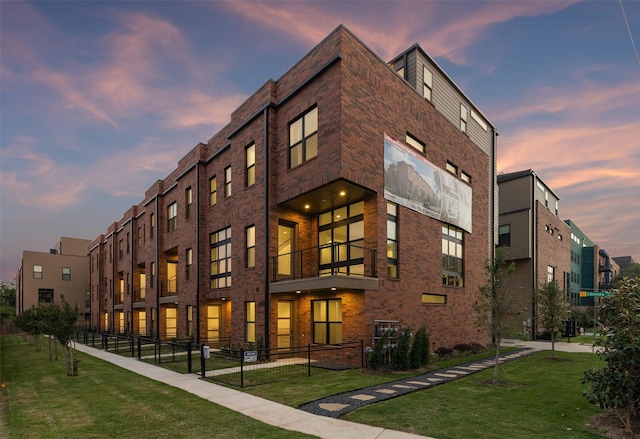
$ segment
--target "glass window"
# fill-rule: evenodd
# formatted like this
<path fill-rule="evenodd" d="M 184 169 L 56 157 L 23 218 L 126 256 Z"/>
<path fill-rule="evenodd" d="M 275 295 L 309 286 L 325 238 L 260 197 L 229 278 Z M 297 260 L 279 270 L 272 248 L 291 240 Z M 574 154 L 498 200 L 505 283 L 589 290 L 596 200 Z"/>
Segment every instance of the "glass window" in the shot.
<path fill-rule="evenodd" d="M 193 253 L 191 248 L 187 248 L 185 256 L 186 264 L 186 280 L 191 280 L 192 278 L 193 272 L 192 274 L 193 266 Z"/>
<path fill-rule="evenodd" d="M 246 228 L 246 266 L 250 268 L 251 267 L 255 267 L 256 257 L 255 250 L 255 226 L 250 226 Z"/>
<path fill-rule="evenodd" d="M 387 203 L 387 274 L 389 278 L 398 278 L 398 249 L 397 226 L 397 205 L 393 203 Z"/>
<path fill-rule="evenodd" d="M 216 205 L 217 201 L 217 181 L 216 176 L 212 176 L 209 181 L 210 185 L 210 204 L 211 206 Z"/>
<path fill-rule="evenodd" d="M 442 225 L 442 257 L 443 279 L 443 285 L 462 287 L 464 283 L 463 279 L 463 230 L 456 227 L 448 225 Z"/>
<path fill-rule="evenodd" d="M 458 167 L 450 162 L 447 161 L 446 166 L 446 170 L 453 174 L 457 176 Z"/>
<path fill-rule="evenodd" d="M 462 132 L 466 132 L 467 130 L 467 108 L 463 105 L 461 103 L 460 110 L 460 128 Z"/>
<path fill-rule="evenodd" d="M 152 238 L 154 237 L 155 225 L 155 216 L 152 212 L 150 215 L 150 237 Z"/>
<path fill-rule="evenodd" d="M 43 277 L 43 267 L 40 265 L 34 265 L 33 268 L 33 278 L 36 279 L 42 279 Z"/>
<path fill-rule="evenodd" d="M 175 202 L 168 206 L 167 210 L 168 228 L 168 232 L 172 232 L 176 230 L 177 212 L 177 203 Z"/>
<path fill-rule="evenodd" d="M 251 301 L 252 302 L 246 302 L 246 341 L 250 343 L 256 343 L 256 336 L 255 332 L 256 326 L 256 313 L 255 302 Z"/>
<path fill-rule="evenodd" d="M 432 74 L 425 65 L 423 68 L 423 95 L 425 99 L 431 100 L 432 96 L 433 84 L 433 76 Z"/>
<path fill-rule="evenodd" d="M 66 281 L 70 281 L 71 279 L 71 268 L 69 267 L 62 267 L 62 280 Z"/>
<path fill-rule="evenodd" d="M 419 151 L 423 153 L 425 152 L 425 145 L 420 141 L 419 140 L 408 133 L 406 135 L 406 143 Z"/>
<path fill-rule="evenodd" d="M 118 245 L 118 251 L 119 259 L 122 259 L 124 254 L 124 241 L 121 239 L 120 238 Z"/>
<path fill-rule="evenodd" d="M 193 337 L 193 306 L 191 305 L 187 305 L 186 309 L 187 319 L 187 336 L 191 337 L 192 335 Z"/>
<path fill-rule="evenodd" d="M 193 199 L 193 195 L 191 187 L 190 187 L 186 189 L 185 194 L 185 206 L 186 204 L 185 216 L 188 220 L 191 216 L 191 214 Z"/>
<path fill-rule="evenodd" d="M 177 334 L 177 308 L 166 308 L 165 320 L 166 338 L 168 339 L 175 338 Z"/>
<path fill-rule="evenodd" d="M 246 148 L 246 186 L 248 187 L 254 185 L 256 177 L 255 170 L 256 161 L 255 150 L 255 143 Z"/>
<path fill-rule="evenodd" d="M 471 182 L 471 176 L 463 171 L 461 171 L 461 175 L 460 176 L 461 180 L 465 181 L 465 182 L 470 184 Z"/>
<path fill-rule="evenodd" d="M 224 185 L 224 196 L 226 197 L 230 197 L 231 195 L 231 168 L 230 166 L 226 168 L 225 167 L 224 174 L 225 178 Z"/>
<path fill-rule="evenodd" d="M 422 303 L 425 304 L 446 304 L 446 295 L 433 294 L 423 293 L 422 296 Z"/>
<path fill-rule="evenodd" d="M 342 304 L 341 299 L 331 299 L 327 300 L 322 300 L 312 301 L 313 338 L 313 343 L 324 344 L 338 344 L 342 342 Z"/>
<path fill-rule="evenodd" d="M 360 201 L 319 215 L 319 232 L 318 236 L 320 248 L 320 258 L 319 275 L 327 275 L 345 274 L 350 275 L 364 275 L 364 203 Z"/>
<path fill-rule="evenodd" d="M 156 274 L 156 269 L 155 262 L 151 262 L 150 265 L 150 274 L 149 285 L 150 287 L 154 287 L 155 276 Z"/>
<path fill-rule="evenodd" d="M 316 156 L 318 152 L 318 109 L 315 107 L 294 121 L 289 126 L 289 168 L 293 168 Z"/>
<path fill-rule="evenodd" d="M 38 289 L 38 303 L 53 303 L 54 299 L 54 290 L 52 289 Z"/>
<path fill-rule="evenodd" d="M 211 255 L 210 259 L 211 265 L 211 274 L 210 289 L 231 287 L 231 228 L 229 227 L 211 234 Z"/>
<path fill-rule="evenodd" d="M 547 275 L 547 283 L 550 283 L 554 281 L 555 279 L 555 267 L 551 266 L 548 266 Z"/>
<path fill-rule="evenodd" d="M 507 225 L 503 225 L 499 226 L 499 246 L 504 247 L 510 246 L 510 226 L 508 223 Z"/>

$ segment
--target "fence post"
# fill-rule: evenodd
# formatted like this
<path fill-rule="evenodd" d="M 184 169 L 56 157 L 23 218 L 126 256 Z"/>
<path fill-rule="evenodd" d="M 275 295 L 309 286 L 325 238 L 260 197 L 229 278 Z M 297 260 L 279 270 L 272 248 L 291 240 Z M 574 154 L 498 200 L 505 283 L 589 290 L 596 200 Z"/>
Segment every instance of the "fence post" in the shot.
<path fill-rule="evenodd" d="M 205 363 L 204 349 L 204 345 L 203 343 L 200 347 L 200 353 L 201 373 L 201 377 L 204 378 L 206 377 L 205 368 L 206 364 Z"/>
<path fill-rule="evenodd" d="M 191 341 L 187 342 L 187 373 L 192 373 L 192 358 L 191 349 L 192 351 Z"/>
<path fill-rule="evenodd" d="M 131 357 L 135 357 L 135 341 L 133 333 L 131 335 L 130 343 L 131 353 Z"/>
<path fill-rule="evenodd" d="M 361 364 L 361 368 L 363 369 L 365 368 L 364 351 L 363 343 L 363 339 L 361 339 L 360 342 L 360 352 Z"/>
<path fill-rule="evenodd" d="M 311 374 L 311 355 L 310 342 L 307 346 L 308 350 L 307 352 L 308 360 L 308 375 L 310 378 Z"/>
<path fill-rule="evenodd" d="M 138 337 L 137 344 L 138 355 L 138 359 L 141 359 L 141 339 L 142 338 Z"/>
<path fill-rule="evenodd" d="M 162 344 L 160 340 L 161 339 L 156 339 L 157 351 L 157 363 L 160 364 L 162 360 L 161 361 L 161 356 Z"/>
<path fill-rule="evenodd" d="M 240 350 L 240 387 L 242 388 L 244 387 L 243 372 L 244 366 L 243 368 L 244 362 L 244 350 L 242 347 Z"/>

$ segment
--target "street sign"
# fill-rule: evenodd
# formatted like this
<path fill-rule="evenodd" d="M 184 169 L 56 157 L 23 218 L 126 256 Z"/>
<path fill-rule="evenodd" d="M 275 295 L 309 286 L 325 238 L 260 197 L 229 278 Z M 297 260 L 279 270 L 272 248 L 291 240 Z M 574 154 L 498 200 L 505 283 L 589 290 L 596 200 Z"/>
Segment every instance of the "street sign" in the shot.
<path fill-rule="evenodd" d="M 580 297 L 610 297 L 611 293 L 606 291 L 580 291 Z"/>

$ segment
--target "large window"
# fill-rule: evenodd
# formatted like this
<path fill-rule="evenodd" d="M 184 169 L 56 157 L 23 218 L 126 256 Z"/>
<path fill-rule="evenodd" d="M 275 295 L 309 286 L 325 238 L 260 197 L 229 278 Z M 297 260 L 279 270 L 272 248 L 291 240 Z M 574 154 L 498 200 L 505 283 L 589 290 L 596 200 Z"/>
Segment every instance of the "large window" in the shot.
<path fill-rule="evenodd" d="M 356 203 L 323 213 L 319 217 L 320 275 L 334 275 L 338 274 L 357 275 L 364 275 L 364 201 Z"/>
<path fill-rule="evenodd" d="M 331 299 L 327 300 L 322 300 L 312 301 L 313 337 L 313 342 L 320 344 L 338 344 L 342 342 L 342 306 L 341 299 Z"/>
<path fill-rule="evenodd" d="M 177 203 L 175 202 L 171 204 L 170 204 L 167 209 L 168 232 L 172 232 L 176 230 L 177 212 Z"/>
<path fill-rule="evenodd" d="M 211 206 L 216 205 L 217 201 L 217 181 L 216 176 L 212 176 L 209 181 L 210 189 L 210 204 Z"/>
<path fill-rule="evenodd" d="M 255 309 L 256 302 L 252 301 L 250 302 L 246 302 L 246 341 L 252 343 L 256 342 L 256 336 L 255 332 L 256 326 L 256 307 Z"/>
<path fill-rule="evenodd" d="M 232 193 L 232 189 L 231 185 L 232 179 L 231 167 L 230 166 L 224 169 L 224 196 L 226 197 L 230 197 Z"/>
<path fill-rule="evenodd" d="M 187 336 L 192 337 L 194 333 L 193 330 L 193 306 L 191 305 L 187 305 L 186 309 L 187 319 Z"/>
<path fill-rule="evenodd" d="M 165 325 L 166 335 L 165 333 L 167 339 L 175 338 L 177 334 L 177 324 L 178 312 L 177 308 L 167 308 L 165 316 Z"/>
<path fill-rule="evenodd" d="M 502 247 L 506 247 L 510 246 L 510 224 L 506 224 L 508 225 L 503 225 L 499 226 L 499 246 Z"/>
<path fill-rule="evenodd" d="M 256 165 L 255 144 L 252 144 L 246 148 L 246 185 L 247 187 L 251 186 L 255 184 L 256 176 Z"/>
<path fill-rule="evenodd" d="M 443 279 L 443 285 L 462 287 L 463 283 L 463 230 L 456 227 L 447 225 L 442 225 L 442 257 Z"/>
<path fill-rule="evenodd" d="M 62 280 L 65 281 L 70 281 L 71 279 L 71 268 L 69 267 L 62 267 Z"/>
<path fill-rule="evenodd" d="M 390 278 L 398 278 L 398 248 L 397 225 L 397 204 L 391 203 L 387 203 L 387 276 Z"/>
<path fill-rule="evenodd" d="M 555 279 L 555 267 L 553 266 L 548 266 L 547 269 L 547 283 L 550 283 L 554 281 Z"/>
<path fill-rule="evenodd" d="M 210 289 L 231 287 L 231 228 L 229 227 L 211 234 L 211 274 Z"/>
<path fill-rule="evenodd" d="M 422 153 L 425 153 L 425 145 L 419 140 L 410 134 L 408 132 L 406 135 L 406 143 L 411 146 L 413 147 Z"/>
<path fill-rule="evenodd" d="M 318 152 L 318 109 L 315 107 L 292 122 L 289 127 L 289 167 L 293 168 L 316 156 Z"/>
<path fill-rule="evenodd" d="M 42 279 L 43 277 L 43 266 L 41 265 L 34 265 L 33 268 L 33 278 L 36 279 Z"/>
<path fill-rule="evenodd" d="M 255 266 L 256 261 L 255 234 L 255 226 L 250 226 L 246 228 L 246 266 L 250 268 Z"/>

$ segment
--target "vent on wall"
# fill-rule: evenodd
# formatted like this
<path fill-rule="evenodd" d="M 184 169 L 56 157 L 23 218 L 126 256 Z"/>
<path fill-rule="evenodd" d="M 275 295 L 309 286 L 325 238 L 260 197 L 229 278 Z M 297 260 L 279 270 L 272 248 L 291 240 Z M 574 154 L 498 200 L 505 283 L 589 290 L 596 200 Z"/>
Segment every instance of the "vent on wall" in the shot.
<path fill-rule="evenodd" d="M 57 249 L 50 249 L 50 254 L 56 254 L 58 253 Z"/>

